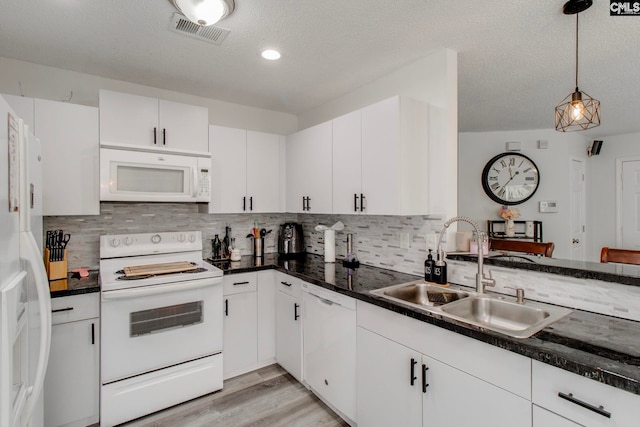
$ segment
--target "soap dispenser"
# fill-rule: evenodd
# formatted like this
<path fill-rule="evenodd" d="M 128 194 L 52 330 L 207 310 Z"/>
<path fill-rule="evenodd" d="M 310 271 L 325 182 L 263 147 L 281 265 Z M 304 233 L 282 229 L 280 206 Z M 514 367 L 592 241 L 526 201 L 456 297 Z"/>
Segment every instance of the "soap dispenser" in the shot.
<path fill-rule="evenodd" d="M 447 285 L 447 265 L 444 259 L 444 252 L 440 249 L 438 250 L 437 259 L 434 264 L 433 273 L 433 282 L 434 282 L 440 285 Z"/>
<path fill-rule="evenodd" d="M 424 263 L 424 278 L 425 282 L 433 282 L 434 280 L 433 275 L 434 271 L 435 261 L 433 260 L 432 251 L 430 248 L 429 251 L 427 258 Z"/>

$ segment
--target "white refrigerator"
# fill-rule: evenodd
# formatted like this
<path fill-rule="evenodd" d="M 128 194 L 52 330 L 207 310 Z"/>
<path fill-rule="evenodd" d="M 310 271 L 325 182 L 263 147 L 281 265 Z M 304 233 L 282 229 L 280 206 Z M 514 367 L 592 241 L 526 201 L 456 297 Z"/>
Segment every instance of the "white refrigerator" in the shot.
<path fill-rule="evenodd" d="M 48 282 L 42 257 L 42 197 L 40 193 L 41 185 L 42 156 L 39 142 L 13 111 L 2 96 L 0 96 L 0 427 L 43 426 L 42 403 L 42 391 L 49 353 L 51 334 L 51 303 Z"/>

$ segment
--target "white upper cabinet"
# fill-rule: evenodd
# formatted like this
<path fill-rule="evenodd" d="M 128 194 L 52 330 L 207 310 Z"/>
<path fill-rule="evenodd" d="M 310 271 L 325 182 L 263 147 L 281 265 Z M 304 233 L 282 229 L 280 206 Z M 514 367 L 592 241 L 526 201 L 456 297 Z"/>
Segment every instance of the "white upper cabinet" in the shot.
<path fill-rule="evenodd" d="M 393 97 L 362 109 L 362 192 L 365 196 L 364 211 L 369 214 L 382 215 L 406 215 L 431 213 L 429 203 L 429 179 L 436 172 L 429 169 L 429 106 L 413 99 L 402 97 Z"/>
<path fill-rule="evenodd" d="M 59 215 L 96 215 L 100 214 L 99 195 L 99 137 L 98 108 L 68 103 L 35 99 L 35 135 L 41 140 L 43 161 L 43 216 Z"/>
<path fill-rule="evenodd" d="M 332 214 L 332 122 L 326 122 L 298 132 L 287 137 L 286 148 L 286 165 L 287 193 L 286 201 L 287 211 L 299 213 L 305 212 L 325 214 Z"/>
<path fill-rule="evenodd" d="M 208 108 L 196 106 L 141 96 L 104 90 L 100 90 L 100 144 L 114 144 L 137 145 L 158 148 L 196 152 L 208 152 Z"/>
<path fill-rule="evenodd" d="M 361 109 L 332 120 L 333 140 L 333 212 L 343 214 L 365 213 L 364 204 L 362 188 L 362 114 Z"/>
<path fill-rule="evenodd" d="M 209 213 L 238 213 L 247 212 L 262 213 L 279 212 L 283 210 L 280 201 L 281 186 L 280 179 L 282 145 L 285 139 L 279 135 L 250 131 L 240 129 L 211 125 L 209 132 L 209 147 L 212 159 L 212 180 L 211 201 L 209 205 Z"/>

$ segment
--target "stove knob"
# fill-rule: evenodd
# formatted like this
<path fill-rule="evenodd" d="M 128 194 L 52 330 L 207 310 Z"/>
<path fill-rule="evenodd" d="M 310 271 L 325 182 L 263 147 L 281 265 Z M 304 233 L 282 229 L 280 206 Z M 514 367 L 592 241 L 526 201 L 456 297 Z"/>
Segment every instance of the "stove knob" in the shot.
<path fill-rule="evenodd" d="M 186 239 L 184 234 L 179 234 L 177 238 L 178 241 L 180 242 L 184 242 L 185 240 Z"/>
<path fill-rule="evenodd" d="M 151 237 L 151 242 L 155 244 L 159 243 L 161 240 L 161 236 L 158 234 L 156 234 Z"/>
<path fill-rule="evenodd" d="M 131 237 L 127 236 L 124 240 L 125 241 L 123 241 L 126 246 L 128 246 L 132 244 L 133 243 L 133 239 Z"/>
<path fill-rule="evenodd" d="M 118 239 L 115 238 L 110 241 L 110 245 L 115 248 L 121 245 L 119 244 L 121 243 L 119 239 Z"/>
<path fill-rule="evenodd" d="M 191 243 L 195 242 L 196 238 L 196 236 L 192 234 L 190 234 L 188 240 L 189 238 L 189 242 L 193 242 Z"/>

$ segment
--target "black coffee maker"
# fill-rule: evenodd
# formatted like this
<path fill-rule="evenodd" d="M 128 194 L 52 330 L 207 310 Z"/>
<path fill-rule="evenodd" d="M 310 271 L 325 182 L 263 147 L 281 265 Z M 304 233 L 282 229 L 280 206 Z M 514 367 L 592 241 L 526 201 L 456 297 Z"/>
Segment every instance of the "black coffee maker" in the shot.
<path fill-rule="evenodd" d="M 304 254 L 305 250 L 302 225 L 298 223 L 289 222 L 280 225 L 278 237 L 278 254 L 285 256 L 292 256 Z"/>

